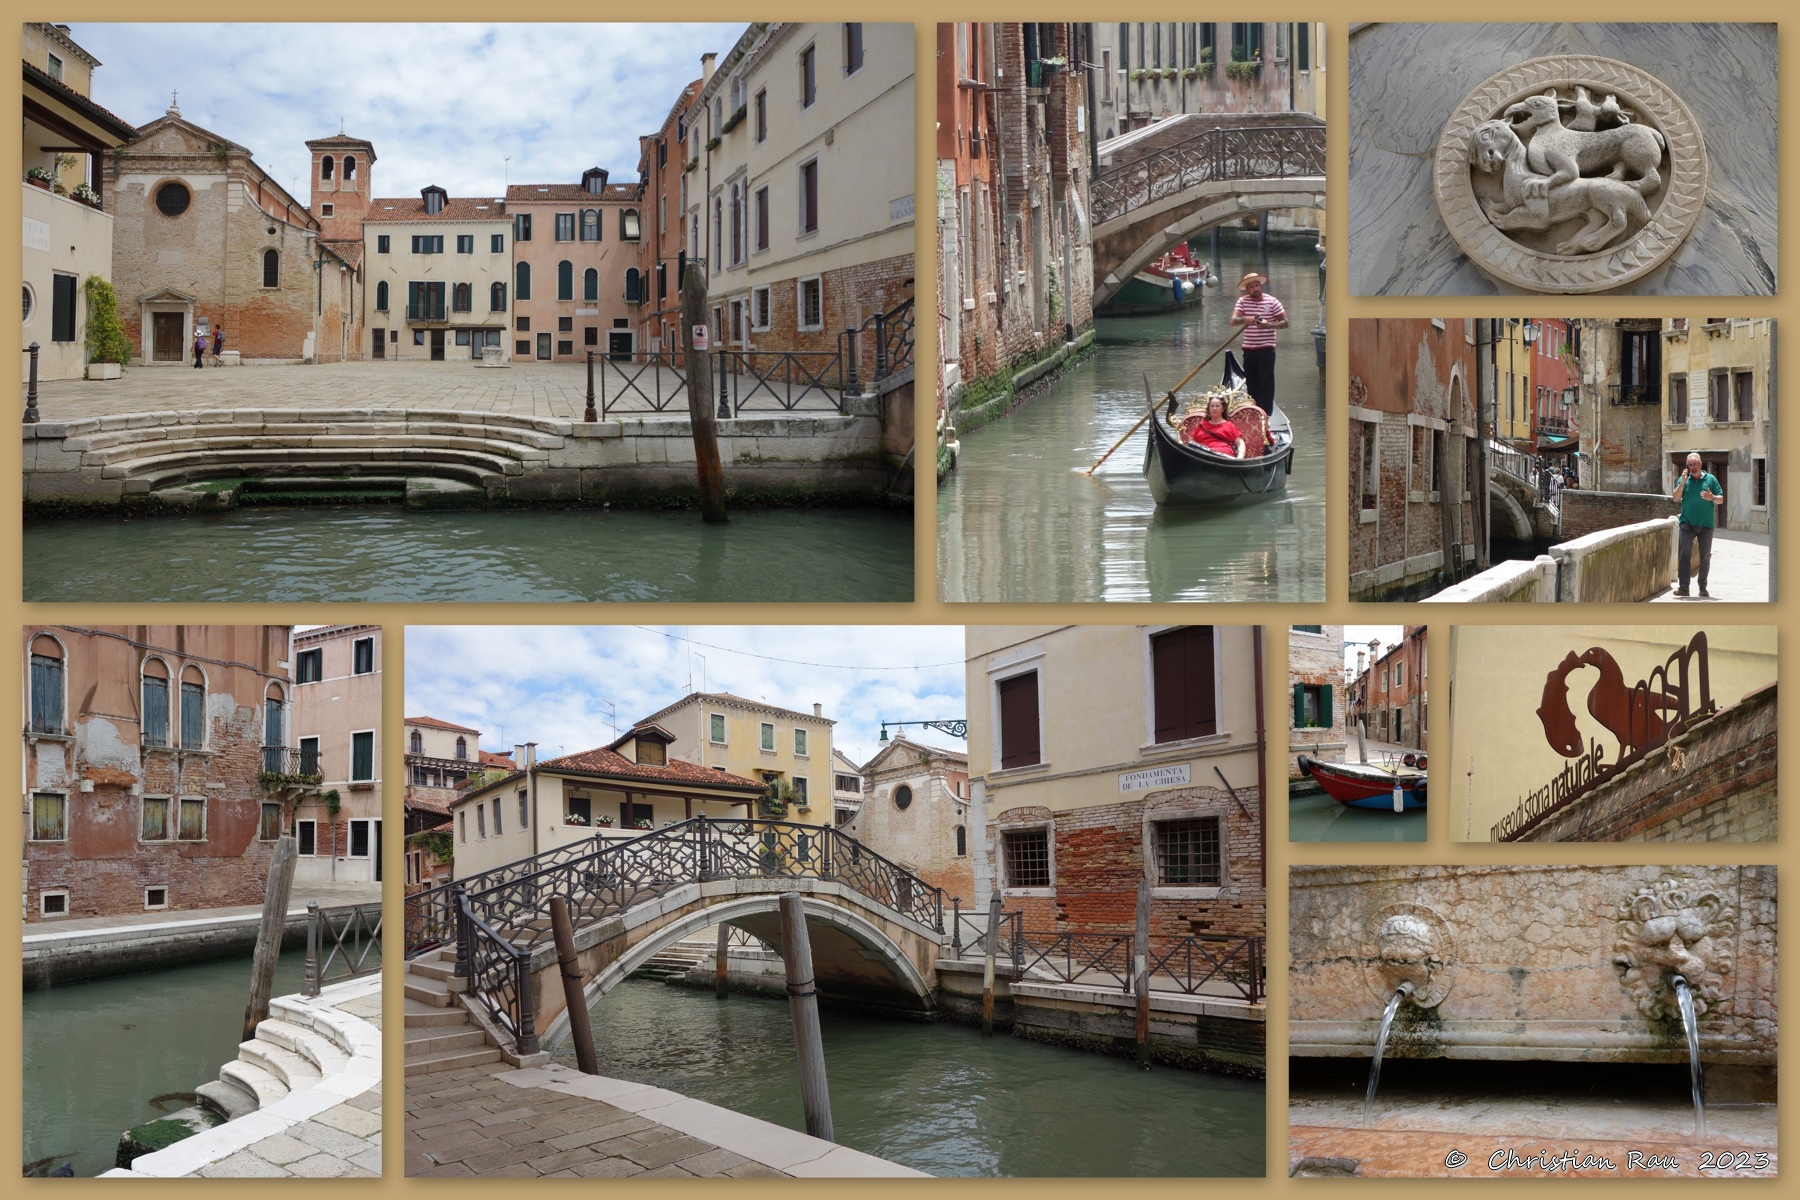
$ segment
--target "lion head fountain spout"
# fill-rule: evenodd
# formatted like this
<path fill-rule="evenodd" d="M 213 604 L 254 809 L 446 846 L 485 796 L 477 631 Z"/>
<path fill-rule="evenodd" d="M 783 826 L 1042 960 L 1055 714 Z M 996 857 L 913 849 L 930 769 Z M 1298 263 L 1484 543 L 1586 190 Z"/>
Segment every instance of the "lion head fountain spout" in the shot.
<path fill-rule="evenodd" d="M 1434 996 L 1433 975 L 1445 967 L 1437 946 L 1436 931 L 1430 922 L 1413 913 L 1396 913 L 1385 918 L 1377 937 L 1378 971 L 1391 989 L 1423 1007 L 1428 1007 L 1427 998 Z"/>

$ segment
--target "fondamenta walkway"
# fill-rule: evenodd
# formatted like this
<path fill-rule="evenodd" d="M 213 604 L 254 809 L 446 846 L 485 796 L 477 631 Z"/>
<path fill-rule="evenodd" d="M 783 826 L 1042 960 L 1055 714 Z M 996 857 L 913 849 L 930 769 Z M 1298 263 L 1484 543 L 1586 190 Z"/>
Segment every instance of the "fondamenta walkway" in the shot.
<path fill-rule="evenodd" d="M 610 1178 L 725 1177 L 923 1177 L 921 1172 L 663 1089 L 602 1076 L 587 1076 L 562 1066 L 515 1069 L 502 1063 L 412 1077 L 406 1089 L 405 1173 L 409 1176 L 530 1176 Z"/>
<path fill-rule="evenodd" d="M 569 421 L 581 421 L 586 407 L 587 375 L 585 363 L 515 362 L 504 368 L 477 367 L 468 362 L 361 361 L 341 363 L 224 367 L 130 366 L 115 381 L 65 380 L 39 382 L 41 420 L 62 423 L 90 417 L 169 412 L 296 409 L 423 410 L 472 412 Z M 669 417 L 687 419 L 688 407 L 679 372 L 638 364 L 603 364 L 595 362 L 596 408 L 602 407 L 601 389 L 611 394 L 613 413 L 649 414 L 659 397 Z M 795 387 L 794 410 L 812 413 L 836 412 L 836 392 Z M 783 410 L 766 392 L 748 401 L 746 410 Z M 750 382 L 741 388 L 748 399 Z"/>

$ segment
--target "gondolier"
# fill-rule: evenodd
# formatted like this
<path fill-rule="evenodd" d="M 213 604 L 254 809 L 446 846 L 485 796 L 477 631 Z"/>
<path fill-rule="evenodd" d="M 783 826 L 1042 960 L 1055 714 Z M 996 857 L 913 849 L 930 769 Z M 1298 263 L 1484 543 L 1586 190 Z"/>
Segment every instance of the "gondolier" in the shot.
<path fill-rule="evenodd" d="M 1289 319 L 1280 300 L 1262 291 L 1267 277 L 1251 271 L 1240 280 L 1239 289 L 1241 293 L 1230 318 L 1230 324 L 1246 326 L 1242 342 L 1247 390 L 1265 412 L 1272 413 L 1275 405 L 1275 375 L 1276 331 L 1287 327 Z"/>

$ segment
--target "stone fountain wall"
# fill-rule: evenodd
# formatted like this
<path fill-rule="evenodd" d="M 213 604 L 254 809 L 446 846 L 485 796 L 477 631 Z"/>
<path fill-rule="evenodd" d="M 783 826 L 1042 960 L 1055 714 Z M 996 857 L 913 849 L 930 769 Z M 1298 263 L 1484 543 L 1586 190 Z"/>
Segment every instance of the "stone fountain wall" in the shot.
<path fill-rule="evenodd" d="M 1686 1063 L 1688 1051 L 1667 976 L 1679 966 L 1705 1009 L 1699 1019 L 1702 1060 L 1710 1064 L 1773 1069 L 1777 1043 L 1776 870 L 1773 866 L 1595 867 L 1505 866 L 1297 866 L 1290 869 L 1289 1051 L 1292 1056 L 1369 1057 L 1385 1003 L 1401 980 L 1412 982 L 1421 1003 L 1402 1003 L 1386 1053 L 1392 1057 Z"/>

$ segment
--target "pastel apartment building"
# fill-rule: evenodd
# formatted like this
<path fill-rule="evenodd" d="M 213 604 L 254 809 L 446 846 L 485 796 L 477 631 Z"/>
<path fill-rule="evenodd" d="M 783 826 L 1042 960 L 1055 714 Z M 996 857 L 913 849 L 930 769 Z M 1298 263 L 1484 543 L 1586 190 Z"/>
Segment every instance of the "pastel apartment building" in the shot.
<path fill-rule="evenodd" d="M 623 359 L 633 355 L 637 335 L 630 315 L 643 300 L 644 282 L 641 264 L 642 217 L 636 184 L 608 184 L 608 172 L 596 166 L 584 172 L 579 184 L 519 184 L 507 188 L 506 209 L 512 220 L 514 243 L 514 358 L 547 361 L 581 361 L 589 351 Z"/>
<path fill-rule="evenodd" d="M 512 224 L 503 201 L 483 198 L 454 198 L 436 185 L 422 188 L 418 198 L 374 198 L 369 204 L 362 231 L 366 283 L 363 295 L 370 358 L 421 361 L 470 361 L 487 353 L 496 359 L 507 356 L 512 318 Z"/>
<path fill-rule="evenodd" d="M 382 880 L 383 797 L 380 749 L 382 720 L 381 627 L 377 625 L 329 626 L 295 633 L 293 640 L 294 699 L 290 724 L 291 740 L 299 754 L 299 773 L 318 776 L 317 789 L 297 802 L 290 818 L 297 842 L 296 878 L 371 883 Z"/>

